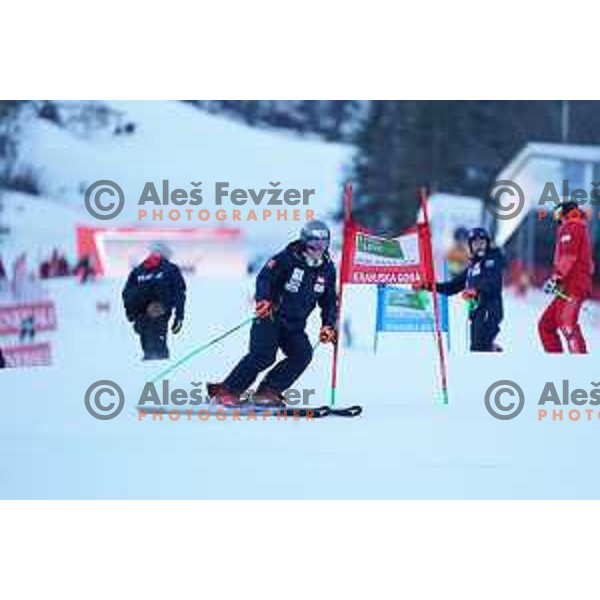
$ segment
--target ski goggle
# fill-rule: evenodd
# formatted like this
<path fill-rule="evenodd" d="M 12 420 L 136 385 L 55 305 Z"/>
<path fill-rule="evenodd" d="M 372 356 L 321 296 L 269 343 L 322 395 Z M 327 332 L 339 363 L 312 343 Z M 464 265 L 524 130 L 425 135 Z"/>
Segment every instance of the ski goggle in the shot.
<path fill-rule="evenodd" d="M 324 253 L 328 248 L 330 242 L 326 239 L 312 239 L 305 242 L 305 246 L 307 250 L 316 253 Z"/>
<path fill-rule="evenodd" d="M 478 236 L 471 239 L 470 242 L 471 245 L 477 242 L 484 242 L 486 245 L 488 242 L 488 238 L 487 238 L 483 236 Z"/>

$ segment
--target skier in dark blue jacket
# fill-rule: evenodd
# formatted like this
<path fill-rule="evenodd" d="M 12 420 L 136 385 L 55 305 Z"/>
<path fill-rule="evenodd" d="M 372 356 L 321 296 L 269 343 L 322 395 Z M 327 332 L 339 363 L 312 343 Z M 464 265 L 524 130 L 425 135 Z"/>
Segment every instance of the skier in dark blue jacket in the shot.
<path fill-rule="evenodd" d="M 134 330 L 140 337 L 144 360 L 157 360 L 170 358 L 167 344 L 168 324 L 174 310 L 175 315 L 171 330 L 175 334 L 180 332 L 183 324 L 186 295 L 186 285 L 178 267 L 168 260 L 170 253 L 168 248 L 159 242 L 152 245 L 150 254 L 143 262 L 132 270 L 123 291 L 122 296 L 127 318 L 134 326 Z"/>
<path fill-rule="evenodd" d="M 436 283 L 436 291 L 445 295 L 452 295 L 462 292 L 462 297 L 469 302 L 470 336 L 470 350 L 474 352 L 493 352 L 501 350 L 495 343 L 495 339 L 500 330 L 500 324 L 503 319 L 502 280 L 502 274 L 505 264 L 504 258 L 500 250 L 491 246 L 491 240 L 485 228 L 478 227 L 471 230 L 468 235 L 468 244 L 470 256 L 466 269 L 448 282 Z M 421 285 L 426 289 L 431 289 L 431 285 Z"/>
<path fill-rule="evenodd" d="M 283 404 L 283 394 L 300 376 L 312 360 L 312 345 L 305 331 L 307 319 L 318 303 L 321 310 L 320 342 L 334 343 L 337 335 L 336 328 L 337 313 L 336 270 L 328 252 L 330 237 L 329 229 L 322 221 L 309 221 L 302 229 L 300 239 L 290 244 L 281 252 L 269 260 L 258 274 L 256 282 L 255 307 L 256 318 L 251 329 L 249 351 L 222 383 L 208 385 L 208 394 L 223 405 L 238 405 L 243 401 L 239 398 L 254 382 L 260 373 L 275 364 L 278 348 L 284 352 L 285 358 L 274 366 L 265 376 L 252 398 L 255 404 L 276 406 Z"/>

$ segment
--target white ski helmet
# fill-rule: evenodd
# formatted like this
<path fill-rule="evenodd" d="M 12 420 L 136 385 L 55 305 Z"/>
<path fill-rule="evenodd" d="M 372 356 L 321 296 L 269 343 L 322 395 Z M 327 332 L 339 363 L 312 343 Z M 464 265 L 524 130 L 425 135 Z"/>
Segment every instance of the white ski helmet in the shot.
<path fill-rule="evenodd" d="M 152 253 L 158 254 L 164 258 L 168 260 L 172 257 L 172 250 L 168 245 L 161 241 L 153 241 L 149 247 L 149 251 Z"/>

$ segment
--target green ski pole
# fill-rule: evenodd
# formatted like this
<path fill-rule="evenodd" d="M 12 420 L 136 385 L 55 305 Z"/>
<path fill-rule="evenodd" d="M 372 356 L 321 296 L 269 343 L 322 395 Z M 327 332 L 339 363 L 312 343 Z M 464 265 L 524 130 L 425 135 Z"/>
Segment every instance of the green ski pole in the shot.
<path fill-rule="evenodd" d="M 206 343 L 198 347 L 180 359 L 176 362 L 157 374 L 151 381 L 153 384 L 160 380 L 188 361 L 195 356 L 206 350 L 248 324 L 253 321 L 255 317 L 251 316 L 246 319 L 239 324 Z"/>

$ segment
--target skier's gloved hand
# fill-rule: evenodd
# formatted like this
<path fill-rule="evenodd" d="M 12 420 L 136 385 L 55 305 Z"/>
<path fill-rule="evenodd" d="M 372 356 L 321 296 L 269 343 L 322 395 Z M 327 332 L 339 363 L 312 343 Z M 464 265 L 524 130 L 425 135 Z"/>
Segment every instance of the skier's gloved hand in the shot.
<path fill-rule="evenodd" d="M 554 295 L 560 290 L 560 277 L 557 275 L 553 275 L 545 281 L 543 285 L 543 289 L 544 293 Z"/>
<path fill-rule="evenodd" d="M 172 329 L 171 329 L 173 334 L 177 334 L 181 331 L 183 324 L 183 319 L 180 319 L 176 318 L 173 323 L 172 325 Z"/>
<path fill-rule="evenodd" d="M 272 315 L 273 311 L 273 303 L 268 300 L 263 300 L 256 302 L 255 309 L 255 316 L 260 319 L 268 318 Z"/>
<path fill-rule="evenodd" d="M 479 294 L 477 290 L 470 288 L 466 288 L 462 293 L 462 298 L 465 300 L 473 300 L 477 298 Z"/>
<path fill-rule="evenodd" d="M 319 339 L 321 343 L 335 343 L 337 337 L 337 333 L 335 329 L 331 326 L 323 326 L 320 330 Z"/>
<path fill-rule="evenodd" d="M 161 302 L 157 301 L 151 301 L 146 308 L 146 312 L 149 317 L 154 319 L 160 317 L 164 315 L 165 311 L 164 307 Z"/>

